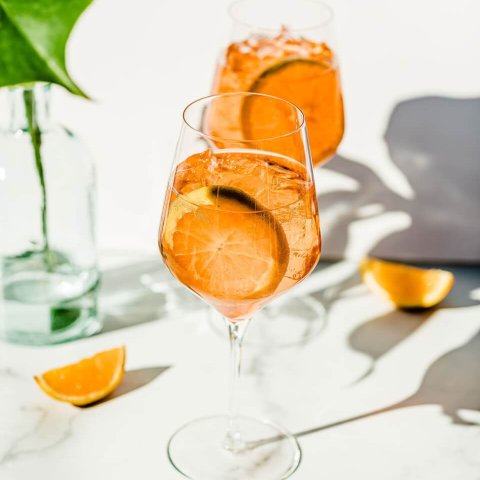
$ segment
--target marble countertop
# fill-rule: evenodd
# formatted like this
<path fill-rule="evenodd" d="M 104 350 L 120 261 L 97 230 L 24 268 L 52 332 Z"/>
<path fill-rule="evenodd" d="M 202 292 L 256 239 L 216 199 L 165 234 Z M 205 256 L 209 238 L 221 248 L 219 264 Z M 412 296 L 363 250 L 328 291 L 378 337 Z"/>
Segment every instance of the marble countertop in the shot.
<path fill-rule="evenodd" d="M 269 416 L 297 434 L 304 454 L 302 464 L 292 477 L 296 480 L 329 479 L 407 480 L 478 480 L 480 469 L 480 269 L 472 267 L 455 268 L 456 288 L 440 308 L 417 314 L 395 311 L 390 305 L 369 293 L 359 280 L 354 263 L 343 263 L 323 264 L 294 292 L 298 297 L 308 295 L 309 302 L 323 302 L 327 310 L 326 322 L 312 338 L 298 343 L 265 343 L 253 327 L 245 347 L 244 376 L 242 399 L 243 413 Z M 0 344 L 0 479 L 21 480 L 36 478 L 53 480 L 120 479 L 164 480 L 182 478 L 171 468 L 166 455 L 166 442 L 174 430 L 189 419 L 225 411 L 227 384 L 227 339 L 221 334 L 222 324 L 192 296 L 178 310 L 166 309 L 165 291 L 147 289 L 148 280 L 165 274 L 158 257 L 130 256 L 104 262 L 104 283 L 100 302 L 105 319 L 105 332 L 88 339 L 57 346 L 34 348 Z M 50 399 L 37 388 L 32 375 L 122 343 L 127 346 L 127 373 L 121 386 L 109 399 L 91 407 L 79 408 Z"/>

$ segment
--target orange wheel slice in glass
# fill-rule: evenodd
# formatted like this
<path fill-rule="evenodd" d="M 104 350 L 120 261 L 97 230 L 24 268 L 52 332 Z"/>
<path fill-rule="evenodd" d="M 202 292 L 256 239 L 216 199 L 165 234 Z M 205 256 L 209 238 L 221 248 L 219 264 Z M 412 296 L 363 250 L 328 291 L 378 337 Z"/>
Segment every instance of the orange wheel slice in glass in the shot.
<path fill-rule="evenodd" d="M 210 186 L 200 188 L 175 199 L 169 207 L 162 245 L 162 253 L 168 257 L 168 264 L 174 273 L 181 281 L 200 294 L 218 300 L 234 301 L 258 299 L 272 294 L 282 280 L 288 265 L 289 249 L 286 237 L 282 227 L 270 212 L 257 203 L 254 198 L 239 189 L 225 186 Z"/>
<path fill-rule="evenodd" d="M 122 381 L 126 355 L 124 346 L 102 352 L 73 364 L 48 371 L 34 378 L 41 389 L 50 396 L 58 400 L 80 406 L 95 402 L 109 395 Z"/>
<path fill-rule="evenodd" d="M 360 268 L 363 279 L 372 291 L 381 295 L 391 301 L 400 308 L 428 308 L 440 303 L 448 294 L 454 285 L 454 277 L 452 273 L 444 270 L 436 269 L 423 269 L 397 263 L 388 262 L 372 258 L 367 258 L 362 261 Z"/>
<path fill-rule="evenodd" d="M 305 115 L 313 161 L 316 165 L 327 159 L 335 153 L 336 148 L 342 137 L 344 128 L 343 109 L 343 102 L 338 75 L 338 71 L 329 64 L 309 59 L 297 58 L 282 61 L 263 72 L 250 87 L 251 92 L 267 94 L 286 99 L 301 108 Z M 249 97 L 244 104 L 242 114 L 243 131 L 246 138 L 253 139 L 272 137 L 291 131 L 292 120 L 285 116 L 284 112 L 278 111 L 278 104 L 272 102 L 272 108 L 265 108 L 265 103 L 257 101 L 255 97 Z M 261 129 L 257 125 L 262 125 Z"/>

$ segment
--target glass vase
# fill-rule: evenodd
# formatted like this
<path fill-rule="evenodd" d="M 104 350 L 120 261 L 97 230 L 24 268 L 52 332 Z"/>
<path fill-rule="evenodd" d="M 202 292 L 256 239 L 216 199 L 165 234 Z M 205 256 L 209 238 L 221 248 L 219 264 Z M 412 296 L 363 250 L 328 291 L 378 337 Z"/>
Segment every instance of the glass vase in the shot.
<path fill-rule="evenodd" d="M 13 88 L 5 91 L 8 114 L 7 123 L 0 131 L 0 338 L 20 344 L 46 344 L 57 343 L 92 334 L 100 329 L 101 323 L 97 311 L 97 295 L 99 283 L 95 245 L 95 179 L 93 162 L 87 150 L 74 134 L 51 119 L 49 112 L 50 86 L 39 84 L 25 88 Z"/>

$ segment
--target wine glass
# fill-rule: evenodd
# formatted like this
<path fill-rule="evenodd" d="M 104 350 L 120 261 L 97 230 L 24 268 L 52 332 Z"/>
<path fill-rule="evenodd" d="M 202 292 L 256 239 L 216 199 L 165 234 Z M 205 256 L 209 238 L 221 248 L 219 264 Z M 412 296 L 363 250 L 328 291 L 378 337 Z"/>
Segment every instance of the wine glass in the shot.
<path fill-rule="evenodd" d="M 297 439 L 281 427 L 268 421 L 240 416 L 237 398 L 242 343 L 252 316 L 273 298 L 293 287 L 310 273 L 319 260 L 321 244 L 317 203 L 313 181 L 311 159 L 303 112 L 290 102 L 268 95 L 252 93 L 229 93 L 202 98 L 190 104 L 183 113 L 183 123 L 166 194 L 159 232 L 159 246 L 164 262 L 177 279 L 222 315 L 227 326 L 231 349 L 231 379 L 228 414 L 195 420 L 181 427 L 171 438 L 168 445 L 168 456 L 175 468 L 188 478 L 274 480 L 287 478 L 298 466 L 301 455 Z M 242 138 L 218 135 L 217 126 L 219 115 L 226 111 L 236 114 L 228 117 L 236 122 L 230 125 L 233 130 L 240 125 L 243 131 Z"/>
<path fill-rule="evenodd" d="M 286 99 L 298 106 L 305 114 L 313 165 L 321 166 L 334 155 L 344 133 L 344 118 L 343 99 L 338 64 L 334 46 L 333 11 L 327 4 L 316 0 L 238 0 L 230 5 L 229 12 L 233 25 L 230 40 L 219 56 L 212 88 L 212 94 L 240 91 L 245 91 L 269 94 Z M 326 310 L 317 297 L 301 295 L 293 299 L 283 298 L 275 302 L 260 313 L 261 321 L 256 322 L 251 329 L 248 342 L 262 345 L 266 339 L 278 346 L 301 344 L 316 336 L 326 325 Z M 235 123 L 235 112 L 224 111 L 217 125 L 217 133 L 242 138 L 242 129 L 231 128 Z M 299 310 L 297 315 L 278 315 L 279 312 L 287 312 L 293 309 Z"/>
<path fill-rule="evenodd" d="M 344 130 L 343 102 L 338 65 L 333 43 L 333 12 L 329 6 L 317 0 L 239 0 L 230 5 L 229 12 L 234 24 L 230 42 L 219 57 L 213 83 L 212 94 L 245 91 L 269 94 L 286 99 L 298 106 L 305 114 L 313 163 L 317 167 L 333 156 L 342 138 Z"/>

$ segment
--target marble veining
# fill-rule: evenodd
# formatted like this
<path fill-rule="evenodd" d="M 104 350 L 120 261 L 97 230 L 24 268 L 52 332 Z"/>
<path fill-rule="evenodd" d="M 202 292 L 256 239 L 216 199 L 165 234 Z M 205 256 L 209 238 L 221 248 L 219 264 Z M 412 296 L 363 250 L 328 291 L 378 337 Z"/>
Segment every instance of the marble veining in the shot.
<path fill-rule="evenodd" d="M 315 337 L 299 344 L 279 345 L 255 337 L 255 330 L 248 331 L 244 352 L 244 379 L 241 399 L 242 413 L 267 417 L 282 424 L 297 435 L 303 451 L 302 464 L 292 478 L 303 480 L 322 478 L 388 480 L 479 480 L 480 464 L 480 305 L 467 294 L 480 286 L 480 274 L 456 272 L 458 290 L 443 307 L 421 314 L 400 313 L 362 288 L 351 267 L 339 265 L 317 270 L 314 279 L 321 286 L 317 292 L 312 283 L 303 285 L 312 300 L 325 303 L 328 321 Z M 26 480 L 33 477 L 52 480 L 78 480 L 107 478 L 180 479 L 165 457 L 165 446 L 171 433 L 183 423 L 198 416 L 225 412 L 227 380 L 227 341 L 206 318 L 205 310 L 175 310 L 155 319 L 135 322 L 135 306 L 128 306 L 128 317 L 134 320 L 111 323 L 107 332 L 80 342 L 42 349 L 2 345 L 0 356 L 0 480 Z M 77 408 L 51 399 L 38 389 L 32 376 L 39 371 L 117 344 L 127 345 L 127 374 L 116 394 L 89 408 Z M 156 304 L 153 295 L 148 305 Z"/>
<path fill-rule="evenodd" d="M 72 435 L 73 422 L 76 416 L 71 407 L 62 405 L 59 412 L 57 408 L 52 408 L 50 401 L 39 403 L 36 399 L 30 402 L 28 400 L 31 388 L 36 388 L 31 377 L 30 378 L 10 368 L 6 367 L 0 370 L 0 382 L 3 400 L 0 407 L 1 416 L 4 420 L 1 427 L 2 435 L 0 441 L 0 466 L 20 461 L 25 456 L 41 454 L 47 450 L 52 449 Z"/>

